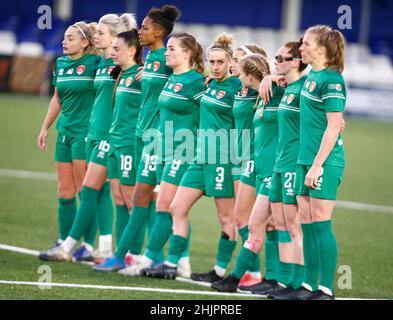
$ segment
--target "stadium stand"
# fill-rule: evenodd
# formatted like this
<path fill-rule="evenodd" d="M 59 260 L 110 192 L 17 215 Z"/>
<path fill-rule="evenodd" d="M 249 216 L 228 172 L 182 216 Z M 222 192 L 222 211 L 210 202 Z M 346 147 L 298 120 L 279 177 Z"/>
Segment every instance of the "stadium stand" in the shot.
<path fill-rule="evenodd" d="M 253 41 L 264 47 L 273 56 L 275 51 L 286 41 L 297 39 L 307 27 L 316 24 L 326 24 L 336 27 L 339 18 L 338 7 L 343 4 L 341 0 L 324 1 L 320 0 L 301 0 L 300 21 L 299 30 L 288 31 L 284 28 L 283 11 L 286 1 L 244 0 L 235 5 L 224 0 L 209 1 L 203 0 L 194 5 L 180 0 L 146 0 L 142 1 L 128 0 L 111 1 L 95 0 L 72 1 L 70 19 L 60 19 L 52 9 L 52 29 L 40 30 L 37 25 L 39 1 L 22 0 L 17 2 L 3 2 L 0 17 L 0 56 L 11 56 L 17 52 L 30 56 L 45 55 L 53 58 L 62 54 L 61 40 L 68 25 L 76 21 L 96 21 L 105 13 L 137 12 L 139 23 L 150 8 L 154 6 L 158 7 L 168 3 L 176 4 L 183 11 L 180 21 L 175 27 L 175 31 L 184 31 L 195 35 L 206 48 L 216 35 L 225 31 L 233 34 L 240 44 Z M 393 17 L 393 0 L 352 0 L 346 2 L 352 13 L 352 28 L 342 30 L 347 40 L 345 77 L 350 87 L 355 86 L 371 89 L 380 89 L 393 88 L 393 35 L 389 26 Z M 369 23 L 367 44 L 361 37 L 360 30 L 364 13 L 361 8 L 365 3 L 369 5 Z M 56 8 L 57 0 L 51 0 L 44 3 L 52 8 Z M 385 89 L 384 94 L 390 95 L 386 99 L 391 101 L 393 92 Z"/>

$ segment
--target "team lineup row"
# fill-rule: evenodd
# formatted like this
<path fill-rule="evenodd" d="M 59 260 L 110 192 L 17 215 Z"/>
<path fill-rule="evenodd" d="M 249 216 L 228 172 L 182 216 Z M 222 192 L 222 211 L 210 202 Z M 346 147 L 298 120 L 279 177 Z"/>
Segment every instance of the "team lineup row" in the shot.
<path fill-rule="evenodd" d="M 233 38 L 227 34 L 219 35 L 206 52 L 208 73 L 205 69 L 204 50 L 194 36 L 186 33 L 172 33 L 175 21 L 181 16 L 176 6 L 167 5 L 160 8 L 151 8 L 138 31 L 134 15 L 104 15 L 97 24 L 75 23 L 65 31 L 63 43 L 64 56 L 57 59 L 53 76 L 54 94 L 37 141 L 40 149 L 44 150 L 49 129 L 56 119 L 58 135 L 55 154 L 58 183 L 58 239 L 53 247 L 40 254 L 40 259 L 58 261 L 94 261 L 94 270 L 104 272 L 118 271 L 121 275 L 156 277 L 174 280 L 178 276 L 209 283 L 215 290 L 227 292 L 240 291 L 266 295 L 276 299 L 332 300 L 337 259 L 337 245 L 331 223 L 332 214 L 345 163 L 341 131 L 344 127 L 343 115 L 346 98 L 345 83 L 342 76 L 345 40 L 340 32 L 324 25 L 311 26 L 300 40 L 283 44 L 276 53 L 273 74 L 266 50 L 253 43 L 232 49 Z M 191 228 L 187 213 L 204 194 L 214 199 L 221 228 L 215 265 L 209 272 L 192 274 L 189 255 Z M 224 277 L 236 246 L 238 232 L 243 244 L 233 270 Z M 111 191 L 116 209 L 116 252 L 112 251 L 112 233 L 114 214 Z M 264 247 L 265 275 L 261 276 L 260 253 Z M 99 233 L 98 248 L 93 251 L 97 228 Z M 169 240 L 168 255 L 165 260 L 163 248 Z M 150 51 L 142 63 L 143 47 Z M 227 143 L 234 131 L 236 143 Z M 146 247 L 142 254 L 146 229 L 148 234 Z M 79 249 L 73 249 L 83 236 L 83 242 Z M 80 200 L 79 207 L 75 199 L 78 192 Z M 312 71 L 303 74 L 309 64 Z"/>

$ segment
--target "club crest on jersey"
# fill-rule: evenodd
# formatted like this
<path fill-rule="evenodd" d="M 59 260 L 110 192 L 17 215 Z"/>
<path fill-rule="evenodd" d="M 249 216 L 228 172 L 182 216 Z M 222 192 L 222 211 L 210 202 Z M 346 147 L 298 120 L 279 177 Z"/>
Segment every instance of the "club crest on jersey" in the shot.
<path fill-rule="evenodd" d="M 336 89 L 338 91 L 342 91 L 342 85 L 340 84 L 336 84 L 335 90 Z"/>
<path fill-rule="evenodd" d="M 287 104 L 291 104 L 294 99 L 294 94 L 289 94 L 287 98 Z"/>
<path fill-rule="evenodd" d="M 116 66 L 110 66 L 108 69 L 108 74 L 110 75 L 113 70 L 115 67 Z"/>
<path fill-rule="evenodd" d="M 176 93 L 180 91 L 182 89 L 183 85 L 184 84 L 178 83 L 174 86 L 174 92 L 176 92 Z"/>
<path fill-rule="evenodd" d="M 244 97 L 245 96 L 247 96 L 248 92 L 248 88 L 243 88 L 241 91 L 241 95 Z"/>
<path fill-rule="evenodd" d="M 83 65 L 79 66 L 78 66 L 76 70 L 78 75 L 81 75 L 85 70 L 85 66 Z"/>
<path fill-rule="evenodd" d="M 133 80 L 133 78 L 132 77 L 128 77 L 126 80 L 126 85 L 128 88 L 131 84 Z"/>
<path fill-rule="evenodd" d="M 226 92 L 221 90 L 217 93 L 217 94 L 216 98 L 219 99 L 223 98 L 225 96 Z"/>
<path fill-rule="evenodd" d="M 153 69 L 155 73 L 160 67 L 160 62 L 156 61 L 153 63 Z"/>
<path fill-rule="evenodd" d="M 315 81 L 314 81 L 310 84 L 309 91 L 312 92 L 313 92 L 316 87 L 316 85 L 317 85 Z"/>

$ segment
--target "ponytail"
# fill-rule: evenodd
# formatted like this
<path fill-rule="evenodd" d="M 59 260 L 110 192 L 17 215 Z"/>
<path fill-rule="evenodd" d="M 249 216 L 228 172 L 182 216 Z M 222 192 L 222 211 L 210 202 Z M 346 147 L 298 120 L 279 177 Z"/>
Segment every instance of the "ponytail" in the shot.
<path fill-rule="evenodd" d="M 171 36 L 171 38 L 175 38 L 179 40 L 179 44 L 182 48 L 190 51 L 191 53 L 189 62 L 192 69 L 194 69 L 198 72 L 203 74 L 204 70 L 204 52 L 203 48 L 200 43 L 198 43 L 194 36 L 191 35 L 187 33 L 176 33 Z"/>
<path fill-rule="evenodd" d="M 344 69 L 344 60 L 345 42 L 345 38 L 341 32 L 330 27 L 325 25 L 317 25 L 309 28 L 306 32 L 313 33 L 316 37 L 316 41 L 318 46 L 324 46 L 326 49 L 326 54 L 327 66 L 332 69 L 338 71 L 336 72 L 342 73 Z"/>
<path fill-rule="evenodd" d="M 95 22 L 87 24 L 87 23 L 80 21 L 81 22 L 77 22 L 70 26 L 76 28 L 79 32 L 82 38 L 82 39 L 86 39 L 89 43 L 87 47 L 85 48 L 85 52 L 92 54 L 98 54 L 98 52 L 95 46 L 94 40 L 94 36 L 96 24 Z"/>

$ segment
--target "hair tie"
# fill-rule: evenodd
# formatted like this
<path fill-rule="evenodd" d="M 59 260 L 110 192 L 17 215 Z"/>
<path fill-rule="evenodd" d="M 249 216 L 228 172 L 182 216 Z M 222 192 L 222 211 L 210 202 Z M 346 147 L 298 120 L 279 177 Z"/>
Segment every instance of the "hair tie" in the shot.
<path fill-rule="evenodd" d="M 86 35 L 85 34 L 81 28 L 76 24 L 72 25 L 77 28 L 81 33 L 84 38 L 87 39 Z"/>
<path fill-rule="evenodd" d="M 247 54 L 250 55 L 254 53 L 244 45 L 243 45 L 239 48 L 242 50 Z"/>

